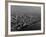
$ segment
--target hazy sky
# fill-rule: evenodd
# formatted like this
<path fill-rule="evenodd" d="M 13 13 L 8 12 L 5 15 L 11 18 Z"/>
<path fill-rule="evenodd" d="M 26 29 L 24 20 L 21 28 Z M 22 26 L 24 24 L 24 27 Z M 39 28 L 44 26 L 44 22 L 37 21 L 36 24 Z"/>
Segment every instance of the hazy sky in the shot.
<path fill-rule="evenodd" d="M 31 15 L 36 16 L 40 16 L 41 14 L 41 7 L 29 6 L 11 6 L 11 15 L 15 15 L 13 16 L 17 15 L 21 15 L 20 16 L 25 14 L 31 16 Z"/>

